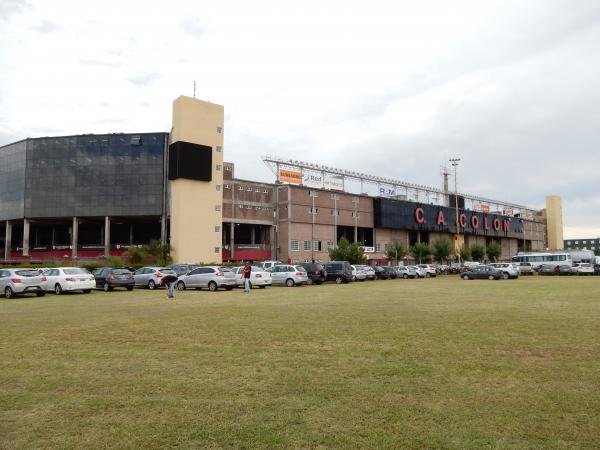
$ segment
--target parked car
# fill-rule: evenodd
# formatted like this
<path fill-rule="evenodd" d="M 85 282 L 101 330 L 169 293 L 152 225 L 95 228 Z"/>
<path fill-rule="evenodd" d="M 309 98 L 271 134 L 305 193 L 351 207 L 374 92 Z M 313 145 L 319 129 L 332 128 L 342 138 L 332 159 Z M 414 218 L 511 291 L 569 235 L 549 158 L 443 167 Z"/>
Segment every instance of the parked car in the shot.
<path fill-rule="evenodd" d="M 355 281 L 363 281 L 367 279 L 367 275 L 366 271 L 359 266 L 351 265 L 352 271 L 352 280 Z"/>
<path fill-rule="evenodd" d="M 265 269 L 265 270 L 273 267 L 276 265 L 280 265 L 283 263 L 279 261 L 275 261 L 271 260 L 272 261 L 266 261 L 258 262 L 256 265 L 257 267 Z"/>
<path fill-rule="evenodd" d="M 520 275 L 533 275 L 534 273 L 533 266 L 528 262 L 520 262 L 516 264 L 518 264 L 519 272 Z"/>
<path fill-rule="evenodd" d="M 399 277 L 406 279 L 410 278 L 413 279 L 417 277 L 417 275 L 416 271 L 412 268 L 405 266 L 396 266 L 396 271 Z"/>
<path fill-rule="evenodd" d="M 45 291 L 53 291 L 57 296 L 64 292 L 81 291 L 85 293 L 90 293 L 92 289 L 96 287 L 95 277 L 86 269 L 77 267 L 65 267 L 61 268 L 54 268 L 48 269 L 43 273 L 47 280 L 42 284 Z"/>
<path fill-rule="evenodd" d="M 490 263 L 489 266 L 496 268 L 501 271 L 504 279 L 517 279 L 519 276 L 519 271 L 510 263 L 505 262 L 503 263 Z"/>
<path fill-rule="evenodd" d="M 365 271 L 366 275 L 368 280 L 372 280 L 376 279 L 376 275 L 374 270 L 373 267 L 372 267 L 368 265 L 357 265 L 356 267 L 361 269 Z"/>
<path fill-rule="evenodd" d="M 268 286 L 272 286 L 272 278 L 271 273 L 259 267 L 251 266 L 250 281 L 250 287 L 257 286 L 262 289 Z M 231 270 L 235 273 L 236 282 L 238 287 L 243 287 L 244 285 L 243 271 L 244 267 L 240 267 L 234 268 Z"/>
<path fill-rule="evenodd" d="M 21 294 L 36 294 L 39 298 L 45 295 L 43 284 L 46 279 L 40 270 L 30 269 L 0 269 L 0 291 L 4 296 L 5 298 L 10 299 Z"/>
<path fill-rule="evenodd" d="M 544 264 L 539 267 L 538 272 L 539 275 L 559 275 L 559 271 L 561 266 L 557 266 L 552 264 Z M 568 273 L 562 273 L 565 274 L 570 275 L 571 273 L 571 267 L 567 266 L 563 266 L 567 269 L 568 269 Z"/>
<path fill-rule="evenodd" d="M 212 292 L 216 291 L 220 288 L 224 288 L 230 290 L 237 286 L 236 274 L 231 270 L 225 267 L 213 266 L 200 266 L 185 274 L 178 277 L 176 284 L 177 289 L 181 291 L 191 288 L 195 288 L 199 290 L 205 288 Z"/>
<path fill-rule="evenodd" d="M 420 264 L 416 267 L 423 269 L 426 278 L 432 277 L 436 277 L 437 275 L 437 271 L 435 267 L 431 265 L 427 264 Z"/>
<path fill-rule="evenodd" d="M 116 287 L 120 287 L 125 288 L 130 291 L 134 289 L 134 277 L 132 272 L 127 269 L 119 268 L 98 268 L 91 273 L 95 276 L 96 288 L 100 288 L 107 292 L 112 290 Z"/>
<path fill-rule="evenodd" d="M 575 263 L 577 264 L 573 264 L 573 267 L 575 274 L 580 275 L 594 275 L 594 267 L 589 263 Z"/>
<path fill-rule="evenodd" d="M 349 262 L 345 261 L 332 261 L 324 263 L 324 267 L 327 274 L 325 279 L 328 281 L 334 281 L 338 284 L 352 282 L 352 268 Z"/>
<path fill-rule="evenodd" d="M 177 264 L 169 267 L 169 268 L 173 270 L 177 276 L 178 277 L 185 274 L 198 267 L 200 266 L 197 264 Z"/>
<path fill-rule="evenodd" d="M 300 265 L 306 270 L 308 277 L 308 284 L 315 284 L 319 285 L 326 281 L 327 273 L 324 267 L 321 263 L 305 263 Z"/>
<path fill-rule="evenodd" d="M 461 276 L 464 280 L 480 279 L 499 280 L 503 275 L 501 271 L 495 268 L 488 265 L 479 265 L 467 271 L 462 273 Z"/>
<path fill-rule="evenodd" d="M 151 266 L 147 267 L 143 267 L 139 269 L 134 272 L 134 282 L 135 286 L 146 287 L 151 290 L 163 285 L 163 278 L 167 275 L 176 275 L 175 271 L 169 268 L 165 268 L 158 266 Z"/>
<path fill-rule="evenodd" d="M 600 264 L 595 264 L 594 267 L 594 274 L 596 275 L 600 275 Z"/>
<path fill-rule="evenodd" d="M 292 286 L 307 284 L 309 279 L 306 270 L 300 265 L 287 265 L 284 264 L 280 265 L 276 265 L 268 269 L 271 274 L 273 284 L 281 284 L 290 287 L 294 287 Z"/>
<path fill-rule="evenodd" d="M 425 278 L 426 276 L 426 271 L 422 267 L 416 266 L 409 266 L 409 269 L 414 270 L 418 278 Z"/>
<path fill-rule="evenodd" d="M 395 279 L 399 276 L 398 275 L 394 267 L 388 266 L 376 266 L 375 269 L 375 273 L 377 277 L 377 279 Z"/>

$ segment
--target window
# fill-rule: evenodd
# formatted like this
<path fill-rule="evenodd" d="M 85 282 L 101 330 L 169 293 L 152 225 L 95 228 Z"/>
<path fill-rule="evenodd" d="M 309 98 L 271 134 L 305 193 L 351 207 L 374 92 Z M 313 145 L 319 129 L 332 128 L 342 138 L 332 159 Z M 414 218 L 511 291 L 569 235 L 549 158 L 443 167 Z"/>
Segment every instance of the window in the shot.
<path fill-rule="evenodd" d="M 388 252 L 386 251 L 390 250 L 391 246 L 392 245 L 388 243 L 387 242 L 384 246 L 385 251 Z"/>
<path fill-rule="evenodd" d="M 334 249 L 334 241 L 327 241 L 327 249 L 330 250 Z"/>
<path fill-rule="evenodd" d="M 357 211 L 353 211 L 352 214 L 352 218 L 359 218 L 360 216 L 358 212 Z"/>
<path fill-rule="evenodd" d="M 225 168 L 226 171 L 232 171 L 232 166 L 230 165 L 226 165 Z"/>
<path fill-rule="evenodd" d="M 215 247 L 214 250 L 215 254 L 221 253 L 220 252 L 220 247 Z"/>
<path fill-rule="evenodd" d="M 252 208 L 252 206 L 250 205 L 246 205 L 246 209 L 251 210 Z"/>
<path fill-rule="evenodd" d="M 232 187 L 228 184 L 225 184 L 224 187 L 224 189 L 229 189 Z"/>
<path fill-rule="evenodd" d="M 309 197 L 317 198 L 318 196 L 318 191 L 309 191 Z"/>
<path fill-rule="evenodd" d="M 239 185 L 241 186 L 238 186 L 238 190 L 241 191 L 245 190 L 244 189 L 243 186 Z"/>
<path fill-rule="evenodd" d="M 578 243 L 579 245 L 579 241 L 575 241 L 576 246 Z"/>
<path fill-rule="evenodd" d="M 216 170 L 219 171 L 223 170 L 222 169 L 222 166 L 219 164 L 216 165 Z"/>
<path fill-rule="evenodd" d="M 311 208 L 313 207 L 309 208 L 309 213 L 312 214 L 316 215 L 318 212 L 318 208 Z"/>
<path fill-rule="evenodd" d="M 239 209 L 243 209 L 245 207 L 241 204 L 239 204 L 238 207 Z"/>
<path fill-rule="evenodd" d="M 248 186 L 246 190 L 249 192 L 252 192 L 252 187 L 250 186 Z"/>
<path fill-rule="evenodd" d="M 218 134 L 222 134 L 223 130 L 223 128 L 222 127 L 218 127 L 217 126 L 216 131 Z"/>
<path fill-rule="evenodd" d="M 291 251 L 299 251 L 299 240 L 291 240 Z"/>
<path fill-rule="evenodd" d="M 219 227 L 218 225 L 214 227 L 215 232 L 219 232 L 221 231 L 220 229 L 220 225 Z"/>
<path fill-rule="evenodd" d="M 304 241 L 304 251 L 310 251 L 311 249 L 311 241 Z"/>
<path fill-rule="evenodd" d="M 381 248 L 381 247 L 380 243 L 376 243 L 375 246 L 375 250 L 376 252 L 380 252 Z"/>
<path fill-rule="evenodd" d="M 219 192 L 221 191 L 221 185 L 216 185 L 216 191 Z"/>
<path fill-rule="evenodd" d="M 313 250 L 316 251 L 321 251 L 322 247 L 321 245 L 321 241 L 314 240 L 313 243 Z"/>
<path fill-rule="evenodd" d="M 216 152 L 220 152 L 218 153 L 222 152 L 222 146 L 216 146 Z"/>
<path fill-rule="evenodd" d="M 332 216 L 337 216 L 335 215 L 339 216 L 340 215 L 340 211 L 339 210 L 333 209 L 334 210 L 330 210 L 332 211 L 330 212 Z"/>
<path fill-rule="evenodd" d="M 256 187 L 258 188 L 255 188 L 255 192 L 258 193 L 260 193 L 260 188 Z"/>
<path fill-rule="evenodd" d="M 216 212 L 220 212 L 221 210 L 221 205 L 215 205 L 215 207 L 214 208 Z"/>
<path fill-rule="evenodd" d="M 354 196 L 353 198 L 352 196 L 352 202 L 355 203 L 359 203 L 359 197 Z"/>
<path fill-rule="evenodd" d="M 331 199 L 334 200 L 339 200 L 339 194 L 335 193 L 331 193 Z"/>
<path fill-rule="evenodd" d="M 263 192 L 264 194 L 268 194 L 270 192 L 266 189 L 264 189 Z"/>

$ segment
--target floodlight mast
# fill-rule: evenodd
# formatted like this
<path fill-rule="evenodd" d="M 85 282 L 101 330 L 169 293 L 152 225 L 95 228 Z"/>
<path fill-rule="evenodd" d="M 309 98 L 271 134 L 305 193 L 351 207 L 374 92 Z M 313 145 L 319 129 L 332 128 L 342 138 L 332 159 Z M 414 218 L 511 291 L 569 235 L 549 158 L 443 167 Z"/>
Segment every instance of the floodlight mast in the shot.
<path fill-rule="evenodd" d="M 460 163 L 460 158 L 450 158 L 449 161 L 451 162 L 454 169 L 455 194 L 455 210 L 456 226 L 455 241 L 455 245 L 454 245 L 457 258 L 460 264 L 460 258 L 459 239 L 460 229 L 458 203 L 457 178 L 457 168 L 459 161 Z"/>

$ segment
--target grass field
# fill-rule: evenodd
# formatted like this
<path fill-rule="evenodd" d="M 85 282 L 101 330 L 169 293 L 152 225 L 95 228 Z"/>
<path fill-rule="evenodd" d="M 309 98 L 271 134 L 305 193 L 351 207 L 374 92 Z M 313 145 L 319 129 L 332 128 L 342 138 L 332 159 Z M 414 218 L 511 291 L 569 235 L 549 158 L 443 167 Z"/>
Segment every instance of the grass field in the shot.
<path fill-rule="evenodd" d="M 211 293 L 204 291 L 178 292 L 175 301 L 166 301 L 163 291 L 116 292 L 0 300 L 0 448 L 70 448 L 93 447 L 143 448 L 308 448 L 600 448 L 600 277 L 534 277 L 511 281 L 463 281 L 454 276 L 435 279 L 383 281 L 309 287 Z"/>

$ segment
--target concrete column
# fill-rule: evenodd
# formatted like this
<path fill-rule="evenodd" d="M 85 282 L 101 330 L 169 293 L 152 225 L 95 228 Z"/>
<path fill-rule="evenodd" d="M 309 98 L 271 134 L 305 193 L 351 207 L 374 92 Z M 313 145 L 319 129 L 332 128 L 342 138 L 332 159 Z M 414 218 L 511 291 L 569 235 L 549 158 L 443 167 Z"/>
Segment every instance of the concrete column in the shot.
<path fill-rule="evenodd" d="M 72 258 L 76 258 L 77 257 L 78 237 L 78 227 L 79 223 L 77 217 L 73 217 L 72 230 Z"/>
<path fill-rule="evenodd" d="M 104 235 L 104 255 L 107 259 L 110 255 L 110 218 L 107 216 L 105 216 Z"/>
<path fill-rule="evenodd" d="M 55 244 L 55 226 L 53 225 L 51 229 L 51 249 L 54 250 Z"/>
<path fill-rule="evenodd" d="M 234 245 L 235 241 L 234 237 L 235 229 L 235 223 L 231 221 L 230 226 L 230 257 L 233 261 L 235 254 Z"/>
<path fill-rule="evenodd" d="M 251 230 L 251 244 L 254 245 L 256 241 L 256 235 L 255 237 L 256 232 L 255 227 L 256 226 L 252 225 Z"/>
<path fill-rule="evenodd" d="M 129 245 L 132 245 L 133 243 L 133 223 L 130 223 L 129 236 Z"/>
<path fill-rule="evenodd" d="M 11 258 L 11 252 L 12 230 L 12 226 L 11 222 L 7 221 L 6 220 L 5 241 L 5 246 L 4 259 L 6 260 L 10 260 Z"/>
<path fill-rule="evenodd" d="M 274 226 L 269 227 L 271 252 L 271 259 L 277 260 L 275 259 L 277 258 L 276 251 L 276 246 L 275 229 L 276 225 Z"/>
<path fill-rule="evenodd" d="M 22 248 L 23 248 L 22 252 L 23 256 L 29 256 L 29 241 L 30 227 L 30 223 L 28 219 L 23 219 L 23 237 Z"/>

